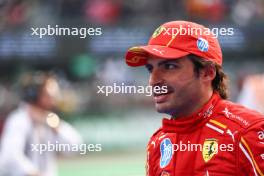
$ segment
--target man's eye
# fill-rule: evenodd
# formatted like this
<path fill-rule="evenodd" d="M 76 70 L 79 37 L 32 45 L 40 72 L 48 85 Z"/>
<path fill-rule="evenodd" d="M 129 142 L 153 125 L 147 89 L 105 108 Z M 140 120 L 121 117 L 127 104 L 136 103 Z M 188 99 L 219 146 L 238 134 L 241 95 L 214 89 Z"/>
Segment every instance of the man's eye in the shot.
<path fill-rule="evenodd" d="M 152 72 L 153 68 L 152 66 L 146 66 L 146 68 L 150 74 Z"/>
<path fill-rule="evenodd" d="M 174 64 L 165 64 L 164 67 L 166 69 L 174 69 L 178 67 Z"/>
<path fill-rule="evenodd" d="M 150 74 L 152 72 L 152 70 L 148 68 L 149 69 L 147 69 Z"/>

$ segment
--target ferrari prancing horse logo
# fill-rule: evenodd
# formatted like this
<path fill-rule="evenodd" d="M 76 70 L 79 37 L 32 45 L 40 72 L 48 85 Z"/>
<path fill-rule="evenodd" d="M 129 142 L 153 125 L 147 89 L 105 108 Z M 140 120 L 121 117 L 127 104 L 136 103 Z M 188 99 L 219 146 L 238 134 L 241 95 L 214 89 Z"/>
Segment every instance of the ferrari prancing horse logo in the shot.
<path fill-rule="evenodd" d="M 211 138 L 209 139 L 207 139 L 204 141 L 202 153 L 204 161 L 207 162 L 212 159 L 212 158 L 216 153 L 217 155 L 218 149 L 218 144 L 217 139 Z"/>
<path fill-rule="evenodd" d="M 157 28 L 152 35 L 152 38 L 156 38 L 157 37 L 165 30 L 167 29 L 163 26 L 161 26 Z"/>

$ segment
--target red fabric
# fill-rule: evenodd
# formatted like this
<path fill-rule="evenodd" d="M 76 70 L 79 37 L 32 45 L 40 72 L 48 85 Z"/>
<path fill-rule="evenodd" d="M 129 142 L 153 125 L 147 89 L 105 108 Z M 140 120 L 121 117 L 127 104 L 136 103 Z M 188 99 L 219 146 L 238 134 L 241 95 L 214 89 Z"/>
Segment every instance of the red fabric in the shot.
<path fill-rule="evenodd" d="M 209 28 L 205 28 L 204 26 L 194 23 L 186 21 L 174 21 L 163 24 L 155 30 L 147 45 L 145 46 L 136 46 L 129 49 L 126 54 L 126 63 L 130 66 L 141 66 L 147 63 L 145 61 L 141 61 L 147 59 L 149 55 L 150 55 L 165 59 L 174 59 L 179 58 L 185 56 L 189 54 L 193 54 L 201 57 L 207 60 L 213 61 L 215 63 L 222 65 L 222 52 L 218 41 L 216 37 L 210 32 Z M 144 55 L 144 57 L 141 56 Z"/>
<path fill-rule="evenodd" d="M 146 171 L 148 176 L 225 176 L 253 176 L 255 175 L 262 176 L 264 172 L 264 116 L 261 114 L 225 100 L 221 99 L 218 94 L 214 94 L 210 101 L 200 110 L 189 117 L 185 117 L 174 119 L 163 119 L 162 127 L 152 136 L 147 147 L 147 158 Z M 184 151 L 176 150 L 175 144 L 180 145 L 180 143 L 185 144 L 200 144 L 201 150 L 189 150 Z M 214 144 L 218 144 L 218 152 L 212 154 Z M 209 144 L 207 150 L 203 148 L 205 144 Z M 173 146 L 171 151 L 168 140 Z M 164 153 L 164 145 L 168 151 Z"/>

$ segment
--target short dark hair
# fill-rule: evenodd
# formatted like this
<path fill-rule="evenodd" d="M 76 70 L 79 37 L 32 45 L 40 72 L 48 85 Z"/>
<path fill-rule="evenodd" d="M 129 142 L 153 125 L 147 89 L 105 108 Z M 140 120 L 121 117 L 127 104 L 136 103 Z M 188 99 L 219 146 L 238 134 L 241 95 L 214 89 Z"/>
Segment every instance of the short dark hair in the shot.
<path fill-rule="evenodd" d="M 221 97 L 221 98 L 226 99 L 228 98 L 228 86 L 227 88 L 228 77 L 224 72 L 222 66 L 214 63 L 215 62 L 209 61 L 208 61 L 196 55 L 191 54 L 187 56 L 192 62 L 194 65 L 194 70 L 197 75 L 199 75 L 201 69 L 203 69 L 209 65 L 210 65 L 214 66 L 216 71 L 216 75 L 212 82 L 212 87 L 215 92 L 218 92 Z"/>
<path fill-rule="evenodd" d="M 21 76 L 20 83 L 20 92 L 22 100 L 28 103 L 33 104 L 37 103 L 38 100 L 40 95 L 43 88 L 47 82 L 47 80 L 51 78 L 55 78 L 56 79 L 54 74 L 47 72 L 37 71 L 35 72 L 28 72 Z"/>

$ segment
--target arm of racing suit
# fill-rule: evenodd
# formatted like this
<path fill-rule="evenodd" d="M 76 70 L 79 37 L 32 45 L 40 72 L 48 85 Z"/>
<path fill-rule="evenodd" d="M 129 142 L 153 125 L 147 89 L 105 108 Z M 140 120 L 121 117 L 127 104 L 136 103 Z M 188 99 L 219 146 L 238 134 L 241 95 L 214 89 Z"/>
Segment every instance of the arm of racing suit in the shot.
<path fill-rule="evenodd" d="M 155 162 L 159 162 L 159 154 L 155 151 L 159 150 L 158 145 L 158 140 L 160 133 L 162 129 L 160 127 L 152 136 L 149 141 L 147 146 L 146 153 L 147 151 L 146 164 L 146 176 L 154 176 L 154 165 L 157 163 Z"/>
<path fill-rule="evenodd" d="M 239 159 L 238 161 L 239 167 L 238 165 L 240 175 L 255 176 L 264 176 L 264 119 L 260 121 L 259 121 L 251 126 L 244 132 L 241 135 L 240 141 L 239 142 L 238 155 Z"/>

